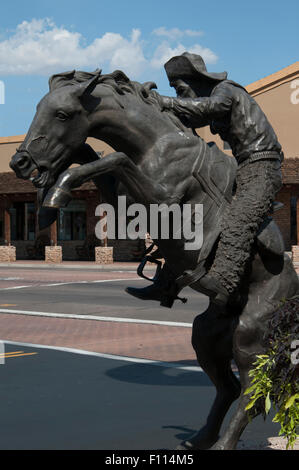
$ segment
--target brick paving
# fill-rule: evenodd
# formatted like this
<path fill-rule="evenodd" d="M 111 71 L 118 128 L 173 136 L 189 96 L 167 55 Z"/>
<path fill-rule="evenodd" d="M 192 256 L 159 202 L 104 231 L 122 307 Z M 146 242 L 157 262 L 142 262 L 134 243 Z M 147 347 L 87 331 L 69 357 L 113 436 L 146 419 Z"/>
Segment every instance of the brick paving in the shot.
<path fill-rule="evenodd" d="M 191 345 L 191 328 L 150 324 L 124 323 L 64 318 L 54 318 L 6 314 L 0 313 L 0 320 L 1 340 L 74 348 L 95 352 L 170 362 L 180 362 L 197 365 L 195 354 Z"/>
<path fill-rule="evenodd" d="M 107 322 L 88 320 L 54 318 L 16 315 L 1 313 L 0 318 L 0 339 L 14 341 L 81 349 L 96 352 L 171 362 L 191 362 L 196 364 L 194 351 L 191 345 L 191 328 L 177 327 L 148 324 Z M 8 269 L 0 263 L 0 288 L 14 287 L 25 284 L 31 286 L 55 282 L 88 282 L 121 278 L 136 279 L 136 263 L 115 263 L 111 266 L 107 265 L 101 270 L 92 263 L 88 262 L 63 262 L 59 269 L 50 269 L 48 265 L 39 261 L 33 262 L 18 261 L 12 264 L 18 269 Z M 299 263 L 295 265 L 299 275 Z M 38 269 L 27 269 L 34 266 Z"/>

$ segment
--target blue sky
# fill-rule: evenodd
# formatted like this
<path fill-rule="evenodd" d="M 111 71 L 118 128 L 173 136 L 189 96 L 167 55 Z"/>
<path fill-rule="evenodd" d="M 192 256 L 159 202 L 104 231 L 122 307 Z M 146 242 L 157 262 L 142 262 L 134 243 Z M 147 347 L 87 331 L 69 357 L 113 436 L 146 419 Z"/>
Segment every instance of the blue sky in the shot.
<path fill-rule="evenodd" d="M 2 4 L 0 30 L 0 79 L 5 85 L 5 103 L 0 105 L 0 136 L 16 135 L 26 133 L 34 115 L 36 104 L 48 90 L 48 79 L 51 74 L 73 69 L 88 70 L 102 68 L 104 73 L 120 68 L 132 79 L 140 81 L 156 81 L 160 94 L 173 95 L 173 90 L 169 87 L 163 65 L 171 56 L 179 54 L 186 50 L 201 54 L 205 60 L 209 71 L 228 71 L 229 78 L 245 85 L 277 71 L 299 60 L 299 0 L 285 0 L 281 2 L 266 0 L 236 1 L 212 0 L 187 0 L 180 2 L 175 0 L 27 0 L 10 0 Z"/>

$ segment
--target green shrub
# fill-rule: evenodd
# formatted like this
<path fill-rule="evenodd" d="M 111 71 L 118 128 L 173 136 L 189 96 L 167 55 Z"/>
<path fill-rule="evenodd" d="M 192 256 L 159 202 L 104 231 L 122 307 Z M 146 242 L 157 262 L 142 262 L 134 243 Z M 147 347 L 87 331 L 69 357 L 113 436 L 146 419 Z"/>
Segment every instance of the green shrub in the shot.
<path fill-rule="evenodd" d="M 272 405 L 276 412 L 273 421 L 280 424 L 280 430 L 279 435 L 284 436 L 287 440 L 287 444 L 286 448 L 293 448 L 295 442 L 298 437 L 299 421 L 299 365 L 296 360 L 292 360 L 293 345 L 295 340 L 299 341 L 299 296 L 288 301 L 284 301 L 280 308 L 276 311 L 269 324 L 268 336 L 265 340 L 269 346 L 265 354 L 257 356 L 257 360 L 254 364 L 254 368 L 249 373 L 251 379 L 251 385 L 244 393 L 250 395 L 250 400 L 246 408 L 251 418 L 251 412 L 261 408 L 265 419 Z"/>

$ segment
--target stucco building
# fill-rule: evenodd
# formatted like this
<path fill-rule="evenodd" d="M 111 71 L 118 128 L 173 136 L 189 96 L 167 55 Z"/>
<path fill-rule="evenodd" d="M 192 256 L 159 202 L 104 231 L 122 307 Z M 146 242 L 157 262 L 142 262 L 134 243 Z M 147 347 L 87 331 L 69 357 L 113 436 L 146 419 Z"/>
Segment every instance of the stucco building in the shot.
<path fill-rule="evenodd" d="M 44 244 L 57 244 L 62 246 L 64 260 L 92 259 L 93 246 L 100 243 L 94 239 L 94 230 L 98 219 L 95 215 L 95 209 L 100 201 L 100 196 L 92 182 L 85 184 L 73 192 L 73 199 L 67 208 L 60 211 L 57 221 L 48 229 L 41 232 L 38 229 L 36 213 L 36 191 L 31 182 L 17 179 L 9 167 L 9 162 L 16 149 L 21 143 L 25 136 L 0 137 L 0 245 L 15 245 L 17 259 L 40 258 Z M 283 166 L 283 187 L 276 198 L 285 205 L 274 216 L 282 232 L 287 252 L 291 250 L 292 245 L 299 245 L 299 109 L 299 61 L 288 67 L 248 85 L 247 90 L 257 101 L 269 119 L 277 134 L 285 155 Z M 135 241 L 110 241 L 109 245 L 114 245 L 114 256 L 116 260 L 137 260 L 143 245 Z M 219 147 L 229 154 L 231 154 L 227 144 L 222 142 L 217 136 L 211 134 L 208 128 L 202 128 L 198 132 L 205 141 L 215 141 Z M 108 145 L 95 139 L 88 139 L 88 143 L 97 151 L 107 154 L 113 151 Z"/>

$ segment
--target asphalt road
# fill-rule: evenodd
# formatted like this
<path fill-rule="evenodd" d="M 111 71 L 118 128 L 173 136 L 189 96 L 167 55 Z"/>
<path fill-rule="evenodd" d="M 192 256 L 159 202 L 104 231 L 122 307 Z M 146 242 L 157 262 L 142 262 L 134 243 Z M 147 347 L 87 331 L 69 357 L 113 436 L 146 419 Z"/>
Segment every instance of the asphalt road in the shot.
<path fill-rule="evenodd" d="M 204 424 L 206 415 L 215 395 L 214 387 L 203 372 L 186 370 L 160 365 L 141 364 L 58 351 L 9 344 L 4 346 L 7 355 L 4 365 L 0 365 L 0 450 L 38 450 L 43 449 L 58 450 L 62 449 L 73 450 L 172 450 L 183 440 L 189 437 Z M 264 423 L 261 418 L 257 418 L 248 427 L 243 435 L 244 440 L 261 439 L 277 434 L 277 426 L 272 423 L 270 418 Z M 229 414 L 224 425 L 228 424 Z"/>
<path fill-rule="evenodd" d="M 10 309 L 71 314 L 106 316 L 182 322 L 192 322 L 195 316 L 207 307 L 208 301 L 206 296 L 199 294 L 188 288 L 184 290 L 183 295 L 189 299 L 186 305 L 177 300 L 172 309 L 161 307 L 157 301 L 142 301 L 131 296 L 123 290 L 128 286 L 142 287 L 149 285 L 149 282 L 138 278 L 135 271 L 111 272 L 99 272 L 79 270 L 68 272 L 57 269 L 40 270 L 34 269 L 13 269 L 0 270 L 0 309 Z"/>
<path fill-rule="evenodd" d="M 199 370 L 179 367 L 175 363 L 171 364 L 155 362 L 151 364 L 98 355 L 87 352 L 42 348 L 36 345 L 5 343 L 5 363 L 0 365 L 0 449 L 40 449 L 173 450 L 181 440 L 188 438 L 203 425 L 215 395 L 215 390 L 205 373 Z M 186 288 L 187 304 L 176 303 L 173 309 L 161 308 L 157 302 L 142 302 L 124 293 L 126 285 L 148 285 L 144 280 L 136 280 L 134 269 L 121 272 L 88 270 L 34 269 L 0 268 L 0 319 L 7 322 L 11 318 L 9 329 L 11 342 L 17 329 L 15 310 L 25 313 L 30 311 L 108 317 L 114 317 L 116 321 L 125 318 L 144 320 L 192 323 L 194 316 L 204 310 L 207 304 L 207 298 Z M 262 418 L 255 419 L 247 428 L 242 437 L 245 441 L 278 435 L 278 428 L 269 417 L 264 424 Z M 18 335 L 30 334 L 29 330 L 37 319 L 29 315 L 27 323 L 22 323 L 24 330 L 18 330 Z M 50 330 L 52 334 L 63 337 L 61 331 L 54 325 L 59 322 L 53 317 Z M 93 320 L 74 320 L 83 325 Z M 226 426 L 233 410 L 233 406 L 224 424 Z"/>

